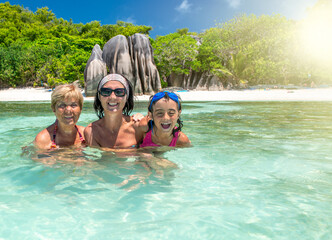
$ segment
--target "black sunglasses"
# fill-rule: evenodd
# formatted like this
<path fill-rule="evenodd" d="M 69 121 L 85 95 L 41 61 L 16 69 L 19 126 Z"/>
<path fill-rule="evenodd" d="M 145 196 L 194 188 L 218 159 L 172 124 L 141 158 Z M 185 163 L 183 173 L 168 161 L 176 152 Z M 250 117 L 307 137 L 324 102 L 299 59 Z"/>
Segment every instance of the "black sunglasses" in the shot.
<path fill-rule="evenodd" d="M 118 88 L 114 89 L 108 88 L 101 88 L 99 92 L 102 96 L 107 97 L 111 95 L 113 91 L 117 97 L 122 97 L 126 95 L 126 89 L 124 88 Z"/>

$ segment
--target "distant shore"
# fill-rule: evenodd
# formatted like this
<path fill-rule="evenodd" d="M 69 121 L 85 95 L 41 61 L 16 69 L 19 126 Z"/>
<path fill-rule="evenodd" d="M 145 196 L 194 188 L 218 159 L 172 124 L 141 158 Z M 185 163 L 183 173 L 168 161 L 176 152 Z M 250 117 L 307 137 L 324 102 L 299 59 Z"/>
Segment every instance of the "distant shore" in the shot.
<path fill-rule="evenodd" d="M 235 90 L 213 91 L 186 91 L 176 92 L 184 102 L 189 101 L 332 101 L 332 88 L 314 88 L 310 89 L 298 89 L 294 90 L 280 89 L 272 89 L 266 90 L 262 89 L 250 90 Z M 17 89 L 12 88 L 8 89 L 0 90 L 0 102 L 25 101 L 50 101 L 52 90 L 43 88 L 21 88 Z M 148 95 L 144 95 L 135 97 L 137 101 L 148 101 L 150 96 Z M 94 97 L 85 97 L 85 101 L 93 101 Z"/>

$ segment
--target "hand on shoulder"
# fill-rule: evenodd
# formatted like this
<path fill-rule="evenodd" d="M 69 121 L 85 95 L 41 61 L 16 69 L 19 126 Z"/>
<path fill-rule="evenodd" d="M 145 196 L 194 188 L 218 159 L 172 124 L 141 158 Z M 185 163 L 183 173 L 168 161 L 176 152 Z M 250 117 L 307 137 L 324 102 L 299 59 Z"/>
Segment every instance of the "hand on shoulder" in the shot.
<path fill-rule="evenodd" d="M 148 116 L 143 117 L 140 121 L 134 121 L 133 119 L 134 123 L 134 127 L 135 127 L 137 131 L 141 132 L 145 132 L 144 133 L 148 131 L 148 124 L 149 120 Z"/>
<path fill-rule="evenodd" d="M 137 113 L 132 116 L 132 120 L 135 122 L 140 122 L 144 117 L 144 115 L 140 113 Z"/>

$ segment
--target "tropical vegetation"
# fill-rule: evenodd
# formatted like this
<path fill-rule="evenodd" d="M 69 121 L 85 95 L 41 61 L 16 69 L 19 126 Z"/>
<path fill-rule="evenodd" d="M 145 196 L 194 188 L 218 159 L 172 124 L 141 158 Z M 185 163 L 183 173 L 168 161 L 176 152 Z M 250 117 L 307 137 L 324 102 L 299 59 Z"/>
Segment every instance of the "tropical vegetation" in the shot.
<path fill-rule="evenodd" d="M 309 12 L 308 17 L 301 21 L 293 21 L 279 15 L 268 16 L 264 15 L 258 17 L 254 15 L 240 15 L 225 23 L 220 23 L 200 34 L 188 33 L 188 29 L 180 29 L 175 33 L 157 37 L 153 44 L 156 63 L 163 80 L 168 78 L 170 72 L 187 74 L 191 71 L 204 72 L 218 76 L 223 85 L 241 86 L 264 85 L 277 86 L 289 84 L 303 86 L 332 85 L 332 3 L 328 0 L 320 0 Z M 200 41 L 193 42 L 198 37 Z"/>
<path fill-rule="evenodd" d="M 58 19 L 53 12 L 46 7 L 39 9 L 34 13 L 22 6 L 7 3 L 0 3 L 0 87 L 31 86 L 39 86 L 45 83 L 52 87 L 58 84 L 79 80 L 82 85 L 84 85 L 84 79 L 83 75 L 86 63 L 90 56 L 91 51 L 95 44 L 99 44 L 101 47 L 111 38 L 120 34 L 128 36 L 138 33 L 148 34 L 152 28 L 148 26 L 136 26 L 130 23 L 119 21 L 114 25 L 101 25 L 97 20 L 86 24 L 75 24 L 70 20 Z"/>
<path fill-rule="evenodd" d="M 225 23 L 218 24 L 202 33 L 194 33 L 185 28 L 164 36 L 158 36 L 154 39 L 150 38 L 154 53 L 154 59 L 164 86 L 168 77 L 173 73 L 187 75 L 193 72 L 205 72 L 217 76 L 224 85 L 238 86 L 243 85 L 250 86 L 259 84 L 280 85 L 292 84 L 297 85 L 308 85 L 314 81 L 317 85 L 330 84 L 332 79 L 331 56 L 332 49 L 327 46 L 324 52 L 324 58 L 319 54 L 314 55 L 307 49 L 313 49 L 303 41 L 304 26 L 313 19 L 309 18 L 305 21 L 293 21 L 279 15 L 268 16 L 240 15 Z M 131 23 L 118 21 L 115 25 L 102 25 L 97 21 L 84 24 L 56 18 L 54 13 L 46 7 L 39 9 L 34 13 L 20 5 L 11 5 L 7 2 L 0 4 L 0 87 L 33 86 L 40 86 L 46 84 L 51 87 L 59 84 L 78 80 L 84 85 L 83 71 L 94 45 L 98 44 L 102 47 L 111 38 L 120 34 L 128 36 L 138 33 L 149 35 L 153 27 L 147 26 L 137 26 Z M 326 8 L 326 0 L 320 0 L 311 11 L 311 17 L 316 16 L 317 9 Z M 327 9 L 332 10 L 331 3 Z M 332 21 L 330 16 L 326 21 Z M 312 45 L 320 43 L 313 41 Z"/>

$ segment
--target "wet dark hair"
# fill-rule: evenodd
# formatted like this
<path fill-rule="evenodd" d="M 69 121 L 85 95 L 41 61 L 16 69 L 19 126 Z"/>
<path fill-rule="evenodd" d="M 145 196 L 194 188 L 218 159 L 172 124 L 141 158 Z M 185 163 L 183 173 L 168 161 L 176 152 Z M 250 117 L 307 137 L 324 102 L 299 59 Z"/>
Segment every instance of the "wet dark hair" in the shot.
<path fill-rule="evenodd" d="M 152 98 L 153 100 L 154 95 L 150 96 L 148 107 L 148 111 L 152 113 L 153 109 L 153 107 L 157 101 L 158 101 L 164 98 L 165 99 L 169 101 L 170 100 L 175 101 L 168 96 L 168 92 L 165 92 L 165 96 L 162 98 L 156 101 L 152 102 L 152 106 L 151 104 Z M 175 136 L 175 132 L 181 131 L 181 130 L 183 126 L 183 122 L 180 117 L 179 117 L 177 121 L 178 125 L 176 129 L 175 127 L 172 131 L 173 136 Z M 149 120 L 148 125 L 149 128 L 147 132 L 150 132 L 148 131 L 152 130 L 152 126 L 154 125 L 154 121 L 153 120 Z M 179 112 L 182 108 L 181 103 L 181 99 L 178 95 L 178 103 L 177 101 L 178 106 L 178 110 Z"/>
<path fill-rule="evenodd" d="M 130 115 L 134 107 L 134 98 L 133 89 L 130 82 L 122 75 L 120 76 L 122 76 L 125 78 L 128 84 L 129 88 L 129 92 L 127 92 L 128 97 L 122 112 L 125 115 Z M 99 98 L 99 91 L 97 90 L 94 101 L 94 105 L 93 106 L 97 115 L 99 118 L 100 119 L 104 117 L 104 110 L 102 106 L 101 102 Z"/>

